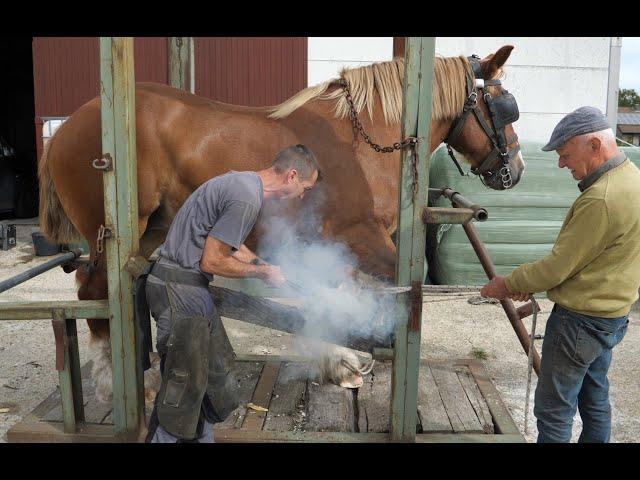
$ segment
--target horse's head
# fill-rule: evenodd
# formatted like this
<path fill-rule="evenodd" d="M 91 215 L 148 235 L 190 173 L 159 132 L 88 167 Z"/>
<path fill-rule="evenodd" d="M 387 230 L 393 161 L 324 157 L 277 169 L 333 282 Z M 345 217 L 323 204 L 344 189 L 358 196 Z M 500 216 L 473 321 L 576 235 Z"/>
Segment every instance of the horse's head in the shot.
<path fill-rule="evenodd" d="M 525 164 L 521 154 L 517 136 L 512 125 L 519 117 L 519 111 L 514 96 L 502 87 L 499 79 L 502 69 L 514 46 L 508 45 L 482 59 L 476 56 L 468 57 L 470 69 L 467 81 L 467 98 L 462 112 L 452 123 L 449 131 L 444 141 L 466 157 L 472 166 L 472 173 L 480 176 L 484 184 L 495 190 L 502 190 L 510 188 L 518 183 L 524 172 Z M 449 154 L 455 159 L 449 147 Z"/>

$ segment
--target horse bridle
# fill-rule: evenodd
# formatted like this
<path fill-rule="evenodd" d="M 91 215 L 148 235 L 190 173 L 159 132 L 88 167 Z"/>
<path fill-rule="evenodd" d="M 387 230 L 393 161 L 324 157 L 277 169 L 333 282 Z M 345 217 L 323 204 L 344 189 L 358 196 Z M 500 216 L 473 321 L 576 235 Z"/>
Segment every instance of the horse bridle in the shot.
<path fill-rule="evenodd" d="M 472 167 L 470 172 L 479 176 L 484 184 L 483 175 L 500 175 L 504 189 L 510 189 L 513 185 L 509 164 L 510 160 L 517 155 L 520 150 L 519 145 L 509 151 L 508 146 L 518 140 L 516 133 L 506 141 L 505 127 L 519 119 L 519 110 L 514 96 L 506 90 L 502 89 L 502 94 L 494 99 L 485 87 L 502 85 L 499 79 L 483 80 L 480 59 L 476 54 L 468 58 L 472 67 L 475 79 L 467 79 L 467 97 L 462 112 L 454 121 L 444 141 L 447 146 L 448 153 L 456 165 L 460 173 L 464 175 L 450 145 L 458 138 L 469 115 L 473 113 L 485 133 L 493 144 L 493 148 L 479 167 Z M 476 100 L 480 91 L 489 112 L 492 126 L 490 128 Z"/>

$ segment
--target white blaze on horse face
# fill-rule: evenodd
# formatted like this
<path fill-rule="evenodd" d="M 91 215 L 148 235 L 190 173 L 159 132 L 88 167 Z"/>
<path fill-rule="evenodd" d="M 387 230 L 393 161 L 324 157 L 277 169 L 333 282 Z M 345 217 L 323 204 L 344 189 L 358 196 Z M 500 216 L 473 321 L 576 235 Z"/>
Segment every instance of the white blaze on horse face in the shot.
<path fill-rule="evenodd" d="M 523 158 L 522 153 L 523 152 L 519 151 L 515 159 L 515 163 L 517 168 L 517 171 L 520 173 L 519 178 L 521 180 L 524 175 L 526 167 L 526 164 Z"/>

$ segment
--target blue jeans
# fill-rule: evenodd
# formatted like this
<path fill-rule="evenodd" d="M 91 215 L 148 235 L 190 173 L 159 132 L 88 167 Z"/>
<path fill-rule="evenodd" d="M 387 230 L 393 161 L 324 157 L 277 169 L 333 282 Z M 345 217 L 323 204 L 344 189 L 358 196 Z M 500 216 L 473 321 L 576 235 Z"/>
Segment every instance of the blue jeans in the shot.
<path fill-rule="evenodd" d="M 587 316 L 566 309 L 556 304 L 547 322 L 542 348 L 541 367 L 536 390 L 534 413 L 537 419 L 538 443 L 555 442 L 569 442 L 571 438 L 573 419 L 578 407 L 584 426 L 578 442 L 609 442 L 611 427 L 611 409 L 609 401 L 609 386 L 607 375 L 612 356 L 612 348 L 622 340 L 627 330 L 628 317 L 606 318 Z"/>

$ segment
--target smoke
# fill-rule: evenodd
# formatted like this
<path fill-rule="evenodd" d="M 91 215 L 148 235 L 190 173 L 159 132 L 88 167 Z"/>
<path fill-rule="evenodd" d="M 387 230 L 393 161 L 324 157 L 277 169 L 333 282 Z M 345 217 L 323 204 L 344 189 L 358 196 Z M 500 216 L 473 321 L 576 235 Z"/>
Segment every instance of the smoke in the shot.
<path fill-rule="evenodd" d="M 365 286 L 358 271 L 358 260 L 345 244 L 316 236 L 311 239 L 300 235 L 300 220 L 295 222 L 286 217 L 270 217 L 266 223 L 257 253 L 271 263 L 280 266 L 286 278 L 298 287 L 284 287 L 283 291 L 287 296 L 299 298 L 301 302 L 300 309 L 306 320 L 305 327 L 296 340 L 294 347 L 317 358 L 327 353 L 327 346 L 319 342 L 309 342 L 301 337 L 320 339 L 341 345 L 346 339 L 355 337 L 365 339 L 373 337 L 384 341 L 392 335 L 395 325 L 395 296 Z M 317 219 L 315 215 L 307 215 L 304 230 L 317 232 Z"/>

